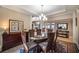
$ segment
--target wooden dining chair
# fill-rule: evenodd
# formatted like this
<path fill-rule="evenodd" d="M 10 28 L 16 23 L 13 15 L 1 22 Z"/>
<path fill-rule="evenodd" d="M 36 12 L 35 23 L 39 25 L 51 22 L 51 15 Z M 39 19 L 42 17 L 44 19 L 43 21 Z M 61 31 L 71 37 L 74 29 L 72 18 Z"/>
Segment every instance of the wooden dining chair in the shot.
<path fill-rule="evenodd" d="M 48 44 L 46 50 L 46 52 L 49 52 L 51 49 L 51 52 L 56 52 L 57 50 L 57 40 L 58 34 L 58 30 L 55 31 L 57 32 L 49 33 L 48 34 Z"/>
<path fill-rule="evenodd" d="M 37 35 L 41 35 L 41 29 L 37 29 Z"/>
<path fill-rule="evenodd" d="M 33 30 L 29 30 L 29 35 L 30 37 L 34 37 L 34 30 L 32 29 Z"/>
<path fill-rule="evenodd" d="M 54 32 L 50 32 L 49 34 L 48 32 L 48 43 L 46 48 L 46 52 L 53 52 L 54 50 L 54 43 L 55 33 Z"/>
<path fill-rule="evenodd" d="M 33 42 L 26 42 L 26 33 L 22 32 L 21 35 L 22 40 L 24 48 L 24 51 L 26 52 L 30 51 L 28 50 L 35 46 L 37 45 Z"/>
<path fill-rule="evenodd" d="M 34 30 L 29 30 L 28 32 L 28 36 L 29 40 L 28 39 L 29 43 L 31 41 L 30 37 L 34 37 Z"/>
<path fill-rule="evenodd" d="M 48 35 L 48 40 L 47 41 L 40 44 L 40 45 L 45 53 L 50 52 L 56 52 L 56 47 L 57 49 L 56 45 L 57 35 L 57 31 L 55 32 L 49 32 Z"/>
<path fill-rule="evenodd" d="M 55 33 L 54 44 L 54 52 L 58 51 L 56 50 L 57 48 L 57 41 L 58 35 L 58 31 L 57 29 Z"/>
<path fill-rule="evenodd" d="M 23 31 L 21 34 L 21 36 L 22 40 L 24 49 L 25 52 L 28 52 L 28 46 L 26 44 L 26 35 Z"/>

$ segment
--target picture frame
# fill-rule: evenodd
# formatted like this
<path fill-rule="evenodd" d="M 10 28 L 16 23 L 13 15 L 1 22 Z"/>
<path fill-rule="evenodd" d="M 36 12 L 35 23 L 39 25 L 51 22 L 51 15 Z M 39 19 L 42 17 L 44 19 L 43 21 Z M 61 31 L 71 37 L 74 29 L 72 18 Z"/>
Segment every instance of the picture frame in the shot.
<path fill-rule="evenodd" d="M 68 23 L 58 23 L 57 26 L 58 29 L 64 30 L 68 30 Z M 65 26 L 66 26 L 66 27 L 65 28 Z"/>
<path fill-rule="evenodd" d="M 9 32 L 20 32 L 24 30 L 24 22 L 23 21 L 15 20 L 10 19 L 9 22 Z"/>

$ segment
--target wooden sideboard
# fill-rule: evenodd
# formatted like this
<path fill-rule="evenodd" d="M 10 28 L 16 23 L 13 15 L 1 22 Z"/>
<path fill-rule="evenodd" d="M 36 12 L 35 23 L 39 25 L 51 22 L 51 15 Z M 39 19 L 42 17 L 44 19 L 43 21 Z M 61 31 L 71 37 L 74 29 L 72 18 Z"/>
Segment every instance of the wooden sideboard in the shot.
<path fill-rule="evenodd" d="M 69 38 L 69 31 L 65 30 L 58 30 L 58 36 L 61 37 L 65 38 Z"/>
<path fill-rule="evenodd" d="M 14 33 L 6 34 L 8 33 L 3 33 L 2 37 L 3 35 L 3 44 L 2 51 L 3 51 L 16 46 L 22 44 L 22 42 L 21 33 Z M 28 42 L 28 32 L 26 32 L 26 38 L 27 40 L 26 41 Z"/>

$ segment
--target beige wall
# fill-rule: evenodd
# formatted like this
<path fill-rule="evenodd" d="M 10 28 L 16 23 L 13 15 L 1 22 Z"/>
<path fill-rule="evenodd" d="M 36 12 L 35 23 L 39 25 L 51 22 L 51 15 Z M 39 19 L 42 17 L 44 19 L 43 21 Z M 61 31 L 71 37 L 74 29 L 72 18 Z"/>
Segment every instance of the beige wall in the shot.
<path fill-rule="evenodd" d="M 21 20 L 24 21 L 24 29 L 30 29 L 31 27 L 31 16 L 24 14 L 14 11 L 11 10 L 6 8 L 0 7 L 0 26 L 2 29 L 5 25 L 8 29 L 9 25 L 9 19 L 17 20 Z"/>
<path fill-rule="evenodd" d="M 32 24 L 31 20 L 31 16 L 26 15 L 18 12 L 14 11 L 11 10 L 6 8 L 0 7 L 0 52 L 2 48 L 2 33 L 4 32 L 4 28 L 7 27 L 8 30 L 9 26 L 9 19 L 18 20 L 24 21 L 24 29 L 28 29 L 27 30 L 31 28 L 31 22 Z"/>

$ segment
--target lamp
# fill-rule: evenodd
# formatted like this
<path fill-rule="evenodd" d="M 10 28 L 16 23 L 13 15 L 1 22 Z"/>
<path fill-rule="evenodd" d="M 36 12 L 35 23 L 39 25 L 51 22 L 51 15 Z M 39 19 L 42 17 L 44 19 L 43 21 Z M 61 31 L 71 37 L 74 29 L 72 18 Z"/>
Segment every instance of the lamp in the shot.
<path fill-rule="evenodd" d="M 3 24 L 2 28 L 4 29 L 4 33 L 7 33 L 8 25 L 7 24 Z"/>

